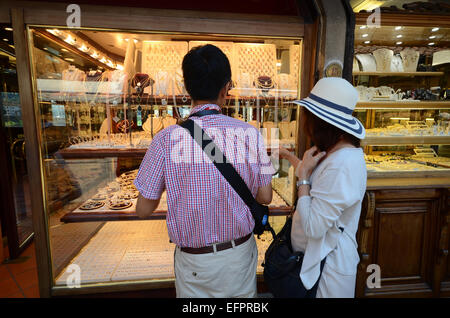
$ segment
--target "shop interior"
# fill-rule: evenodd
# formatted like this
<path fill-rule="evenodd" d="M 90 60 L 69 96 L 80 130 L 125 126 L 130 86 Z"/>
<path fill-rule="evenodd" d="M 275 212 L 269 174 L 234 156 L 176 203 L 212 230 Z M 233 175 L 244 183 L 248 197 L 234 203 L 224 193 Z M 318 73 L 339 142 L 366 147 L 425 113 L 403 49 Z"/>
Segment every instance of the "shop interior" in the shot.
<path fill-rule="evenodd" d="M 173 281 L 173 257 L 174 245 L 170 243 L 164 218 L 167 210 L 167 200 L 164 192 L 159 206 L 149 220 L 139 220 L 135 212 L 135 206 L 138 193 L 132 182 L 142 159 L 154 136 L 163 129 L 180 121 L 189 114 L 191 101 L 184 87 L 181 66 L 183 56 L 193 47 L 209 43 L 220 47 L 230 60 L 233 84 L 222 113 L 246 122 L 262 131 L 268 151 L 282 145 L 294 152 L 297 146 L 296 133 L 299 112 L 296 106 L 289 102 L 299 97 L 301 39 L 283 38 L 266 38 L 193 34 L 168 34 L 49 28 L 30 28 L 33 74 L 42 131 L 42 152 L 44 156 L 46 205 L 55 286 L 65 286 L 74 264 L 81 269 L 81 284 L 142 280 Z M 294 202 L 294 170 L 285 162 L 281 162 L 273 179 L 274 196 L 271 205 L 271 221 L 275 228 L 282 226 Z M 263 236 L 257 241 L 260 250 L 258 272 L 262 273 L 261 264 L 270 239 Z"/>
<path fill-rule="evenodd" d="M 366 126 L 366 137 L 363 143 L 365 150 L 369 178 L 396 177 L 450 177 L 450 93 L 449 86 L 450 70 L 449 66 L 450 56 L 448 46 L 450 42 L 450 29 L 437 27 L 393 26 L 370 27 L 360 24 L 355 27 L 355 56 L 353 64 L 353 83 L 359 94 L 359 102 L 356 109 L 357 116 Z"/>

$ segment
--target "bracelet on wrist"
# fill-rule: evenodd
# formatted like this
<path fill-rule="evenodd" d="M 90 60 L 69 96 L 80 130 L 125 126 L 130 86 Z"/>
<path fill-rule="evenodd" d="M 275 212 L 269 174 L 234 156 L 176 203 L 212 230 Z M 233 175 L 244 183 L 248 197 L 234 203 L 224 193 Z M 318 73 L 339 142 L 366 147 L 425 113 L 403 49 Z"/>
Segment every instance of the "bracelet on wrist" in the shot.
<path fill-rule="evenodd" d="M 309 185 L 310 187 L 311 183 L 309 180 L 305 179 L 301 179 L 297 181 L 297 187 L 300 187 L 302 185 Z"/>

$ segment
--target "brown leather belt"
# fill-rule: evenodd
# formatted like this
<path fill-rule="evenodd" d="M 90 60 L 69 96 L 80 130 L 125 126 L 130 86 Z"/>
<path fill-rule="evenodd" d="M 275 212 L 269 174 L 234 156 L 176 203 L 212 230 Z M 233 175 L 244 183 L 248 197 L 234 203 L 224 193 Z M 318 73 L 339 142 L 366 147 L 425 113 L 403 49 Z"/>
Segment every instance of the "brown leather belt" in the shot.
<path fill-rule="evenodd" d="M 211 253 L 215 252 L 213 246 L 207 246 L 205 247 L 198 248 L 182 247 L 180 248 L 182 252 L 193 254 L 204 254 Z M 215 244 L 216 248 L 216 251 L 220 251 L 228 249 L 233 247 L 232 240 L 227 242 Z M 240 245 L 244 243 L 252 236 L 252 232 L 247 235 L 243 237 L 234 240 L 234 246 L 236 246 Z"/>

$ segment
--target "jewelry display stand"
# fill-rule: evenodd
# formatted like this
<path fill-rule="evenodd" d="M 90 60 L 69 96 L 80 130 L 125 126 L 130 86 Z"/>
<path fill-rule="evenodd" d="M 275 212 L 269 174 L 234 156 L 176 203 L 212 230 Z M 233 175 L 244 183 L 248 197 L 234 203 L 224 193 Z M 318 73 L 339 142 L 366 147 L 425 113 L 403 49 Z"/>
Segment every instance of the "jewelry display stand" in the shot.
<path fill-rule="evenodd" d="M 297 90 L 299 85 L 300 67 L 301 55 L 301 45 L 294 44 L 296 45 L 290 45 L 289 48 L 290 74 L 292 77 L 293 82 L 292 86 Z"/>
<path fill-rule="evenodd" d="M 391 72 L 404 72 L 403 63 L 402 59 L 400 55 L 397 54 L 393 56 L 391 64 Z"/>
<path fill-rule="evenodd" d="M 235 60 L 237 73 L 242 74 L 247 73 L 251 78 L 255 79 L 261 76 L 267 76 L 274 79 L 277 74 L 276 63 L 277 62 L 276 55 L 276 46 L 273 44 L 264 44 L 242 43 L 234 43 L 236 55 Z"/>
<path fill-rule="evenodd" d="M 373 52 L 373 53 L 376 63 L 376 71 L 379 72 L 389 72 L 391 71 L 391 67 L 393 56 L 393 51 L 388 49 L 378 49 Z"/>
<path fill-rule="evenodd" d="M 403 63 L 403 68 L 405 72 L 415 72 L 417 69 L 418 61 L 420 56 L 419 52 L 411 48 L 407 48 L 400 52 L 400 53 Z"/>
<path fill-rule="evenodd" d="M 144 41 L 142 45 L 142 72 L 148 74 L 155 79 L 155 95 L 171 95 L 182 92 L 176 92 L 176 85 L 173 84 L 176 74 L 181 68 L 182 61 L 188 50 L 188 42 L 184 41 Z M 150 93 L 149 89 L 146 89 L 145 93 Z"/>
<path fill-rule="evenodd" d="M 372 54 L 357 54 L 356 57 L 361 64 L 362 70 L 362 71 L 367 72 L 376 72 L 377 70 L 377 65 L 375 59 Z"/>

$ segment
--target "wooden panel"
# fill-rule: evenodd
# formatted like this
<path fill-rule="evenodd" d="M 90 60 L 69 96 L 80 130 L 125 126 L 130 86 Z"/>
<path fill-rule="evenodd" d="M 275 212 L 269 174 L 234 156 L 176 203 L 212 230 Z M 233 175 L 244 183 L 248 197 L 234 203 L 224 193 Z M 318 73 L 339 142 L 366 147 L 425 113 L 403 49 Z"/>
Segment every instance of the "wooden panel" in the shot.
<path fill-rule="evenodd" d="M 414 178 L 403 178 L 405 179 L 397 178 L 388 178 L 372 179 L 368 179 L 367 184 L 367 190 L 394 189 L 409 189 L 413 190 L 429 188 L 439 188 L 437 187 L 445 188 L 450 186 L 450 180 L 447 176 L 447 178 L 438 177 L 440 178 L 422 178 L 419 171 L 419 174 L 415 174 Z"/>
<path fill-rule="evenodd" d="M 369 76 L 390 77 L 415 77 L 426 76 L 430 77 L 437 76 L 443 76 L 445 72 L 369 72 L 359 71 L 355 71 L 351 74 L 354 76 Z"/>
<path fill-rule="evenodd" d="M 381 265 L 383 280 L 388 279 L 404 279 L 421 280 L 424 275 L 424 265 L 422 261 L 423 246 L 426 234 L 427 219 L 425 207 L 418 208 L 402 207 L 376 208 L 379 220 L 377 247 L 375 262 Z"/>
<path fill-rule="evenodd" d="M 450 19 L 445 15 L 436 15 L 416 14 L 412 14 L 408 12 L 400 13 L 389 13 L 383 12 L 380 21 L 382 26 L 398 26 L 400 20 L 402 26 L 429 27 L 441 26 L 442 27 L 450 27 Z M 357 25 L 366 25 L 368 17 L 373 13 L 356 13 L 355 16 Z"/>
<path fill-rule="evenodd" d="M 315 75 L 316 65 L 319 61 L 316 61 L 316 53 L 318 46 L 317 32 L 319 31 L 318 20 L 313 23 L 305 26 L 305 34 L 303 42 L 302 40 L 301 64 L 300 95 L 301 99 L 307 97 L 318 79 Z M 296 155 L 301 158 L 311 143 L 303 132 L 305 131 L 304 111 L 303 107 L 299 107 L 300 112 L 298 112 L 300 118 L 296 119 L 299 123 L 298 128 L 297 146 L 298 144 Z"/>
<path fill-rule="evenodd" d="M 437 221 L 442 200 L 443 191 L 438 189 L 429 189 L 391 190 L 368 192 L 373 194 L 365 197 L 363 205 L 358 235 L 359 250 L 361 257 L 361 262 L 358 269 L 356 292 L 357 297 L 430 297 L 438 295 L 438 288 L 436 288 L 434 271 L 437 230 Z M 381 288 L 368 289 L 366 285 L 366 280 L 369 274 L 365 271 L 369 264 L 376 264 L 380 266 L 381 272 Z"/>
<path fill-rule="evenodd" d="M 443 203 L 441 236 L 440 238 L 438 256 L 438 260 L 443 266 L 443 270 L 441 270 L 441 277 L 439 282 L 440 284 L 440 297 L 450 297 L 450 258 L 449 254 L 450 244 L 450 189 L 447 189 L 445 199 Z"/>
<path fill-rule="evenodd" d="M 176 32 L 228 34 L 258 35 L 265 36 L 303 36 L 304 31 L 302 18 L 295 16 L 286 16 L 264 15 L 225 13 L 183 10 L 171 10 L 107 6 L 81 5 L 81 26 L 92 28 L 105 28 L 129 30 L 146 30 Z M 25 14 L 25 23 L 36 25 L 46 25 L 65 26 L 67 17 L 66 8 L 67 4 L 57 3 L 41 3 L 37 8 L 35 3 L 23 1 L 19 1 L 1 5 L 0 11 L 10 7 L 23 7 Z"/>
<path fill-rule="evenodd" d="M 376 193 L 377 200 L 383 201 L 396 200 L 394 201 L 403 200 L 409 200 L 413 201 L 424 199 L 438 199 L 442 193 L 437 189 L 423 189 L 417 188 L 419 189 L 405 190 L 381 190 Z M 401 202 L 400 205 L 405 203 Z"/>

